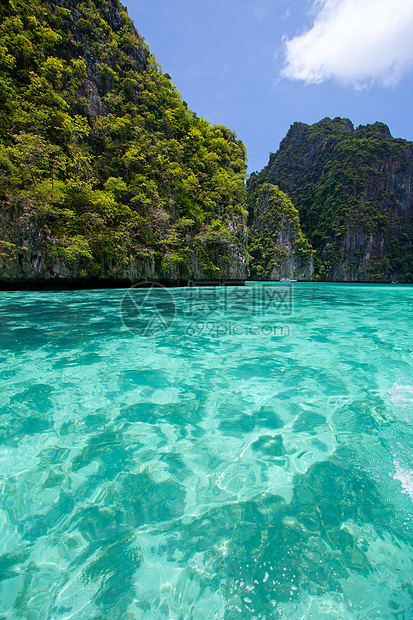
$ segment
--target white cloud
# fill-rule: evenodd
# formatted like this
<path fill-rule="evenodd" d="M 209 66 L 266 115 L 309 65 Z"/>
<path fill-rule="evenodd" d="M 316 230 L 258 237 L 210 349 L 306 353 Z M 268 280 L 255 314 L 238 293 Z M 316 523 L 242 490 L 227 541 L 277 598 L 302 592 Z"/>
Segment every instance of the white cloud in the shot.
<path fill-rule="evenodd" d="M 360 88 L 368 84 L 378 82 L 388 86 L 396 84 L 413 65 L 413 0 L 316 0 L 314 4 L 316 15 L 311 29 L 292 39 L 285 39 L 285 64 L 281 76 L 294 80 L 303 80 L 308 83 L 320 83 L 325 80 L 332 78 L 344 83 L 351 83 Z"/>

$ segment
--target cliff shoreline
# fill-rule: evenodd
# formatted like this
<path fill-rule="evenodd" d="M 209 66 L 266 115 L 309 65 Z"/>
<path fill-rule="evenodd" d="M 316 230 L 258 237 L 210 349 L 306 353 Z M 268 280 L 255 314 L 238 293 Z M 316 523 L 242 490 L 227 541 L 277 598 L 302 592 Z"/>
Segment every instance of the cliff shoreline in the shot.
<path fill-rule="evenodd" d="M 244 286 L 247 280 L 228 280 L 224 279 L 216 280 L 197 280 L 199 281 L 181 279 L 175 280 L 140 280 L 136 281 L 125 279 L 101 279 L 95 278 L 63 279 L 50 279 L 22 280 L 6 281 L 8 280 L 0 280 L 0 291 L 54 291 L 85 290 L 126 289 L 137 286 L 141 288 L 147 288 L 160 285 L 167 288 L 188 287 L 201 287 L 210 286 L 214 287 L 225 286 Z"/>

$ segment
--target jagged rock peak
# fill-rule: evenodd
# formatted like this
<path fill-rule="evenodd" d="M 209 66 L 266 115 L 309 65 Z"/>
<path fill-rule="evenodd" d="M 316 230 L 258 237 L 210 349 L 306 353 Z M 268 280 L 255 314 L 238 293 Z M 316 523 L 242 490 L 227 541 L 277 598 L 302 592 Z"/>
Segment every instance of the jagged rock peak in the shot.
<path fill-rule="evenodd" d="M 316 123 L 311 125 L 301 122 L 294 122 L 290 127 L 285 139 L 294 136 L 300 135 L 311 127 L 312 131 L 322 130 L 336 133 L 337 131 L 341 131 L 345 132 L 350 131 L 354 131 L 354 126 L 351 120 L 347 118 L 336 117 L 333 119 L 326 117 Z"/>
<path fill-rule="evenodd" d="M 363 125 L 359 125 L 356 130 L 366 134 L 366 137 L 371 137 L 375 136 L 377 137 L 392 138 L 392 135 L 388 126 L 381 122 L 377 121 L 372 124 Z"/>

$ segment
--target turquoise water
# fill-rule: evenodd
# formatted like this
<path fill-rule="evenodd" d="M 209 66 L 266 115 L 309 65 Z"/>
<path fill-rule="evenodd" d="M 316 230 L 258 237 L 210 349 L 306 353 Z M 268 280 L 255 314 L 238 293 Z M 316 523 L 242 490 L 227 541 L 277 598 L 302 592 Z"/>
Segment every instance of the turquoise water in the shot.
<path fill-rule="evenodd" d="M 413 619 L 413 352 L 412 329 L 413 287 L 299 284 L 193 289 L 149 289 L 60 292 L 0 292 L 1 359 L 0 494 L 0 619 L 8 619 L 149 619 L 331 619 Z"/>

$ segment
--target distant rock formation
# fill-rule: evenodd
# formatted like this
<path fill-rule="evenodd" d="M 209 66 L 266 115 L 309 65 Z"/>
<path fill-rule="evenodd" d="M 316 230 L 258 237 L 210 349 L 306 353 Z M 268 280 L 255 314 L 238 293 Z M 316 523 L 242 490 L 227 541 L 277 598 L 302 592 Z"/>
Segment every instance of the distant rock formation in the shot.
<path fill-rule="evenodd" d="M 303 234 L 300 226 L 298 213 L 291 201 L 277 186 L 270 183 L 254 184 L 254 178 L 250 178 L 248 198 L 249 218 L 249 235 L 250 275 L 251 279 L 278 280 L 284 278 L 300 280 L 312 280 L 314 275 L 313 258 L 312 248 Z"/>
<path fill-rule="evenodd" d="M 250 218 L 252 217 L 251 196 L 255 196 L 260 186 L 271 184 L 287 194 L 298 212 L 300 228 L 314 249 L 314 279 L 329 281 L 387 282 L 395 280 L 413 283 L 413 143 L 392 137 L 387 126 L 379 122 L 355 129 L 350 120 L 338 118 L 332 119 L 327 118 L 311 126 L 303 123 L 294 123 L 281 143 L 278 151 L 270 156 L 269 164 L 259 173 L 251 177 L 248 190 Z M 273 241 L 278 244 L 278 231 Z"/>

